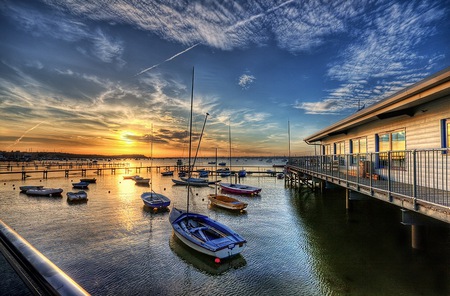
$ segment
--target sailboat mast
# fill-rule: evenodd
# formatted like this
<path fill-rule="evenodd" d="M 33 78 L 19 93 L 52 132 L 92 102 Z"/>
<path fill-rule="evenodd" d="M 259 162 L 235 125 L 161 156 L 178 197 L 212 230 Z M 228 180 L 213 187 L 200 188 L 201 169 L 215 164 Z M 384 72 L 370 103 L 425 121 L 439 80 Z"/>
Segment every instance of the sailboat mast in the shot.
<path fill-rule="evenodd" d="M 153 124 L 151 124 L 151 157 L 150 174 L 150 191 L 153 192 L 152 187 L 153 175 L 152 177 L 153 156 L 153 136 L 154 138 L 153 131 Z"/>
<path fill-rule="evenodd" d="M 192 177 L 191 176 L 191 169 L 192 171 L 191 164 L 191 157 L 192 137 L 192 128 L 193 122 L 192 124 L 193 118 L 193 104 L 194 84 L 194 68 L 193 66 L 192 73 L 192 79 L 191 98 L 191 102 L 190 119 L 189 138 L 189 147 L 188 158 L 189 156 L 188 165 L 188 178 Z M 190 187 L 190 183 L 188 181 L 187 192 L 188 190 L 187 197 L 187 212 L 189 212 Z"/>
<path fill-rule="evenodd" d="M 229 123 L 229 153 L 230 169 L 230 174 L 231 172 L 231 167 L 232 163 L 231 158 L 232 147 L 231 140 L 231 126 Z"/>

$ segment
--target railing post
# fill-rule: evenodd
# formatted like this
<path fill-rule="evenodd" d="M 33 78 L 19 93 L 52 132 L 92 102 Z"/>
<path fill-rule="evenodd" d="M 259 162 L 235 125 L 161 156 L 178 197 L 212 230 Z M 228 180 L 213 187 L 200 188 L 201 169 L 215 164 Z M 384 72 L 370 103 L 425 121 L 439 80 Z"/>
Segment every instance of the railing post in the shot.
<path fill-rule="evenodd" d="M 388 151 L 387 157 L 388 173 L 388 177 L 387 188 L 389 196 L 389 200 L 392 201 L 391 186 L 391 151 Z"/>
<path fill-rule="evenodd" d="M 412 151 L 413 161 L 413 200 L 413 206 L 414 210 L 417 210 L 416 200 L 417 198 L 417 165 L 416 154 L 416 150 L 414 150 Z"/>

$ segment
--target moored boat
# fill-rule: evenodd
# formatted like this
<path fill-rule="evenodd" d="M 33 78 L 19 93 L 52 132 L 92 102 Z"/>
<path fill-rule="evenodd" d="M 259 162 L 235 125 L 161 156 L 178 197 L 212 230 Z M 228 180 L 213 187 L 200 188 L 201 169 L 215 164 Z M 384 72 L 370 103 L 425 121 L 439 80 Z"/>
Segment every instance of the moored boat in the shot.
<path fill-rule="evenodd" d="M 220 259 L 232 257 L 239 254 L 246 247 L 246 240 L 228 227 L 204 215 L 189 212 L 190 188 L 196 182 L 186 182 L 188 186 L 186 204 L 186 210 L 181 210 L 177 208 L 173 208 L 170 213 L 169 220 L 176 236 L 185 244 L 192 249 L 207 255 L 215 257 L 215 262 L 219 263 Z M 189 169 L 188 176 L 191 177 L 191 170 L 194 165 L 191 166 L 192 125 L 194 72 L 193 73 L 192 80 L 191 107 L 189 137 Z M 209 114 L 207 112 L 206 115 L 197 149 L 198 152 L 206 121 Z M 206 182 L 197 182 L 197 184 L 209 184 Z M 196 154 L 193 164 L 195 164 Z"/>
<path fill-rule="evenodd" d="M 21 186 L 19 187 L 21 192 L 24 193 L 26 193 L 28 190 L 33 189 L 41 189 L 45 186 L 37 185 L 28 185 L 26 186 Z"/>
<path fill-rule="evenodd" d="M 79 182 L 75 183 L 72 183 L 72 187 L 74 188 L 81 189 L 88 189 L 89 183 L 85 182 Z"/>
<path fill-rule="evenodd" d="M 88 200 L 87 195 L 88 194 L 84 191 L 79 191 L 77 192 L 68 192 L 66 193 L 67 199 L 69 202 L 82 201 L 86 201 Z"/>
<path fill-rule="evenodd" d="M 242 252 L 246 245 L 246 240 L 228 227 L 204 215 L 186 212 L 176 208 L 173 208 L 169 216 L 169 220 L 174 230 L 175 235 L 184 243 L 191 248 L 201 253 L 221 259 L 232 257 Z"/>
<path fill-rule="evenodd" d="M 96 183 L 96 178 L 84 178 L 80 179 L 80 182 L 92 183 Z"/>
<path fill-rule="evenodd" d="M 258 187 L 251 186 L 242 184 L 226 183 L 221 183 L 219 184 L 222 190 L 225 191 L 232 193 L 239 194 L 256 195 L 260 193 L 262 189 Z"/>
<path fill-rule="evenodd" d="M 27 190 L 26 193 L 27 195 L 42 196 L 61 196 L 61 194 L 63 191 L 63 189 L 59 188 L 48 188 L 42 187 L 44 188 L 39 188 L 31 189 Z"/>
<path fill-rule="evenodd" d="M 142 193 L 141 198 L 146 206 L 151 208 L 155 210 L 159 209 L 166 208 L 170 205 L 171 202 L 169 198 L 162 194 L 154 192 L 146 192 Z"/>
<path fill-rule="evenodd" d="M 138 176 L 139 177 L 135 177 L 134 180 L 136 185 L 148 185 L 150 182 L 150 178 L 145 178 Z"/>
<path fill-rule="evenodd" d="M 238 200 L 229 196 L 217 194 L 210 194 L 209 193 L 208 198 L 211 204 L 219 207 L 231 210 L 244 210 L 247 206 L 248 204 Z"/>

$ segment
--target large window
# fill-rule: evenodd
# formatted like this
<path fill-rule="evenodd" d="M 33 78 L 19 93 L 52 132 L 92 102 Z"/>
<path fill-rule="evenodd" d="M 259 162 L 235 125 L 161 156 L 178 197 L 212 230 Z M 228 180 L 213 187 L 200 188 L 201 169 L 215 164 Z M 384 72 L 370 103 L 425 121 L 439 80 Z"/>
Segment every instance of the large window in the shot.
<path fill-rule="evenodd" d="M 364 160 L 366 159 L 367 147 L 367 138 L 365 137 L 360 137 L 362 138 L 351 139 L 350 142 L 350 153 L 352 153 L 352 164 L 356 164 L 358 160 Z"/>
<path fill-rule="evenodd" d="M 389 165 L 389 150 L 390 154 L 391 167 L 404 168 L 405 162 L 405 154 L 404 150 L 406 150 L 406 137 L 405 130 L 398 130 L 396 131 L 383 133 L 377 135 L 376 139 L 377 152 L 379 152 L 380 167 L 385 167 Z"/>

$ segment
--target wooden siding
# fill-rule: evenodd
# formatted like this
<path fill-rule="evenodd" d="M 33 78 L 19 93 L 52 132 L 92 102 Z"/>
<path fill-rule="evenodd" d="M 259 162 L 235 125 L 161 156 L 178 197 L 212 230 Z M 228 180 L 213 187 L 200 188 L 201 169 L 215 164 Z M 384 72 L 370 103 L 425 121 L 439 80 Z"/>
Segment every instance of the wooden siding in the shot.
<path fill-rule="evenodd" d="M 430 149 L 441 148 L 441 139 L 440 120 L 450 117 L 450 96 L 442 98 L 418 107 L 413 117 L 405 115 L 382 120 L 378 120 L 349 130 L 346 134 L 342 134 L 325 138 L 321 144 L 333 144 L 341 141 L 345 141 L 345 150 L 347 154 L 350 149 L 349 141 L 354 138 L 367 137 L 367 152 L 375 152 L 375 135 L 396 130 L 404 129 L 406 133 L 406 149 Z"/>

